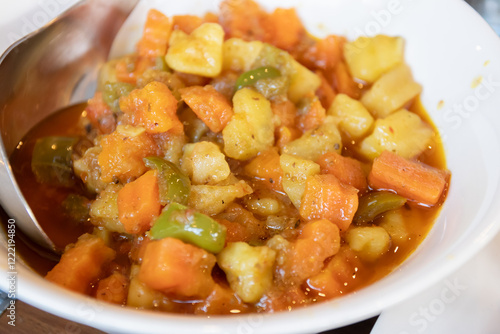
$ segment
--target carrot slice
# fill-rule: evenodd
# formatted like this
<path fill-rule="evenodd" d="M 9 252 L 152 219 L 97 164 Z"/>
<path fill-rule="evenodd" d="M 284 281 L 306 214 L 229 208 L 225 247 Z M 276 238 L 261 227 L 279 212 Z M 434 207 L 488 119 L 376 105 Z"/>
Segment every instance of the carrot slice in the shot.
<path fill-rule="evenodd" d="M 150 229 L 153 219 L 159 215 L 161 210 L 161 205 L 159 199 L 159 192 L 157 176 L 157 172 L 153 170 L 147 172 L 134 181 L 126 184 L 118 193 L 118 206 L 119 220 L 123 225 L 127 233 L 136 234 L 141 234 Z"/>
<path fill-rule="evenodd" d="M 177 30 L 181 30 L 187 34 L 191 34 L 191 32 L 200 26 L 204 21 L 201 17 L 193 15 L 177 15 L 173 16 L 173 28 Z"/>
<path fill-rule="evenodd" d="M 299 43 L 303 35 L 305 35 L 305 30 L 294 8 L 285 9 L 283 8 L 277 8 L 274 12 L 269 15 L 267 27 L 268 27 L 271 33 L 271 43 L 279 48 L 289 51 Z"/>
<path fill-rule="evenodd" d="M 166 53 L 168 43 L 172 29 L 172 23 L 170 19 L 162 13 L 152 8 L 148 13 L 142 37 L 137 46 L 137 50 L 140 57 L 157 57 L 164 56 Z"/>
<path fill-rule="evenodd" d="M 142 263 L 138 276 L 139 279 L 151 288 L 167 293 L 183 297 L 205 297 L 210 294 L 215 284 L 212 278 L 211 273 L 216 261 L 215 256 L 202 249 L 173 238 L 167 238 L 153 241 L 147 244 Z"/>
<path fill-rule="evenodd" d="M 330 84 L 326 79 L 323 73 L 323 72 L 318 70 L 316 73 L 319 77 L 321 79 L 321 83 L 319 87 L 316 92 L 316 94 L 318 97 L 323 107 L 327 110 L 329 109 L 334 100 L 336 96 L 335 90 L 333 88 Z"/>
<path fill-rule="evenodd" d="M 326 117 L 326 111 L 318 98 L 314 97 L 310 101 L 307 106 L 304 107 L 305 110 L 300 110 L 306 113 L 302 114 L 299 114 L 296 119 L 296 124 L 298 128 L 305 132 L 306 131 L 315 129 L 319 127 L 323 122 Z"/>
<path fill-rule="evenodd" d="M 422 204 L 432 206 L 437 204 L 440 200 L 445 190 L 449 173 L 422 163 L 405 159 L 392 152 L 384 151 L 379 157 L 375 159 L 368 178 L 369 185 L 373 188 L 381 190 L 391 190 L 395 192 L 399 195 Z"/>
<path fill-rule="evenodd" d="M 147 57 L 124 57 L 117 62 L 115 66 L 116 73 L 116 77 L 118 81 L 128 83 L 135 85 L 139 77 L 149 68 L 153 67 L 156 63 L 155 58 Z"/>
<path fill-rule="evenodd" d="M 290 127 L 294 126 L 297 109 L 294 103 L 287 99 L 281 99 L 277 101 L 271 100 L 271 108 L 274 115 L 278 116 L 281 121 L 281 124 L 284 126 Z"/>
<path fill-rule="evenodd" d="M 161 82 L 153 81 L 141 89 L 134 90 L 127 96 L 120 98 L 120 109 L 124 112 L 131 124 L 144 127 L 148 133 L 159 133 L 168 131 L 172 129 L 177 129 L 183 126 L 176 115 L 178 101 L 173 95 L 168 87 Z"/>
<path fill-rule="evenodd" d="M 112 275 L 100 281 L 97 287 L 96 295 L 96 299 L 120 305 L 122 305 L 126 302 L 128 291 L 128 279 L 122 274 L 118 272 L 114 272 Z"/>
<path fill-rule="evenodd" d="M 359 99 L 361 96 L 361 89 L 358 83 L 356 83 L 349 72 L 346 64 L 342 61 L 335 66 L 335 68 L 333 71 L 333 82 L 336 89 L 338 93 L 345 94 L 354 99 Z"/>
<path fill-rule="evenodd" d="M 74 291 L 82 293 L 89 293 L 91 289 L 91 284 L 104 275 L 106 267 L 115 257 L 115 251 L 108 247 L 101 238 L 88 234 L 84 234 L 78 240 L 74 247 L 68 249 L 62 256 L 60 262 L 44 277 L 48 280 Z"/>
<path fill-rule="evenodd" d="M 361 164 L 359 161 L 349 157 L 345 157 L 335 152 L 328 152 L 321 156 L 316 162 L 320 165 L 322 174 L 331 174 L 337 177 L 341 183 L 353 186 L 361 192 L 364 192 L 367 188 L 367 180 L 362 168 Z"/>
<path fill-rule="evenodd" d="M 358 190 L 351 186 L 342 183 L 333 175 L 328 174 L 324 175 L 315 175 L 307 178 L 305 190 L 303 195 L 299 212 L 301 216 L 307 220 L 326 219 L 336 224 L 342 232 L 345 232 L 351 223 L 358 206 Z"/>
<path fill-rule="evenodd" d="M 316 42 L 304 52 L 304 53 L 301 57 L 302 62 L 308 67 L 312 69 L 319 69 L 325 71 L 333 70 L 338 63 L 342 60 L 343 46 L 346 42 L 345 38 L 334 35 L 330 35 L 325 38 Z"/>
<path fill-rule="evenodd" d="M 180 89 L 181 96 L 184 101 L 194 112 L 210 129 L 212 131 L 216 133 L 222 131 L 227 124 L 231 119 L 233 112 L 232 106 L 225 96 L 210 85 L 202 86 L 193 86 Z"/>
<path fill-rule="evenodd" d="M 263 181 L 270 188 L 276 191 L 284 192 L 282 185 L 283 171 L 280 165 L 280 156 L 276 149 L 272 148 L 262 153 L 251 161 L 244 169 L 246 174 L 253 177 Z"/>

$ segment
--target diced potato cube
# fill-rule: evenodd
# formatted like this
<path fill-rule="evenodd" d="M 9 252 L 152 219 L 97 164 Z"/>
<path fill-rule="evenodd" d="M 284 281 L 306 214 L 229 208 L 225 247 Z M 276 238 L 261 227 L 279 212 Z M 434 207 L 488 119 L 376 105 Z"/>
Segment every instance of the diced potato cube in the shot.
<path fill-rule="evenodd" d="M 405 221 L 401 210 L 394 210 L 386 213 L 380 219 L 378 225 L 386 230 L 391 237 L 392 241 L 396 244 L 407 241 L 409 236 L 409 233 L 405 223 Z"/>
<path fill-rule="evenodd" d="M 321 84 L 321 80 L 319 76 L 315 73 L 311 71 L 304 66 L 297 62 L 296 60 L 292 59 L 292 63 L 294 71 L 290 76 L 290 83 L 288 91 L 288 97 L 292 102 L 296 103 L 310 93 L 314 93 L 318 89 Z"/>
<path fill-rule="evenodd" d="M 243 40 L 239 38 L 230 38 L 224 42 L 223 47 L 223 70 L 230 70 L 240 72 L 245 72 L 251 69 L 251 67 L 261 50 L 263 45 L 263 43 L 259 41 L 254 41 L 248 42 Z"/>
<path fill-rule="evenodd" d="M 358 227 L 350 229 L 346 234 L 345 238 L 351 249 L 358 253 L 361 258 L 368 261 L 373 261 L 377 259 L 389 250 L 391 243 L 391 238 L 384 228 L 377 226 L 370 226 L 366 227 Z"/>
<path fill-rule="evenodd" d="M 361 101 L 373 115 L 377 117 L 385 117 L 397 110 L 405 106 L 411 100 L 421 93 L 422 89 L 421 85 L 414 81 L 410 68 L 405 63 L 402 63 L 380 77 L 373 85 L 363 96 Z"/>
<path fill-rule="evenodd" d="M 346 133 L 352 138 L 356 139 L 365 136 L 372 126 L 374 121 L 372 116 L 362 103 L 344 94 L 338 94 L 327 112 L 327 115 L 335 116 L 339 118 L 339 128 Z"/>
<path fill-rule="evenodd" d="M 365 157 L 372 160 L 380 155 L 384 150 L 391 151 L 404 158 L 408 159 L 416 156 L 423 152 L 429 144 L 433 137 L 434 133 L 431 127 L 422 121 L 418 115 L 405 109 L 402 109 L 386 118 L 377 120 L 372 134 L 367 137 L 362 141 L 360 151 Z"/>
<path fill-rule="evenodd" d="M 241 180 L 237 183 L 232 185 L 192 185 L 188 205 L 196 210 L 209 215 L 217 214 L 221 212 L 233 202 L 236 198 L 240 198 L 250 194 L 254 191 L 252 189 L 245 181 Z"/>
<path fill-rule="evenodd" d="M 282 154 L 280 158 L 280 165 L 283 171 L 284 175 L 282 182 L 283 188 L 286 193 L 296 208 L 300 209 L 301 199 L 305 189 L 307 177 L 321 173 L 320 172 L 320 166 L 312 161 L 286 154 Z"/>
<path fill-rule="evenodd" d="M 221 26 L 215 23 L 204 23 L 193 31 L 189 36 L 181 30 L 174 30 L 171 35 L 169 42 L 169 47 L 165 59 L 169 67 L 177 71 L 192 74 L 210 77 L 216 77 L 221 73 L 222 67 L 222 54 L 224 38 L 224 32 Z"/>
<path fill-rule="evenodd" d="M 272 121 L 273 115 L 270 102 L 261 94 L 250 88 L 244 88 L 237 91 L 233 98 L 233 104 L 234 114 L 231 120 L 226 126 L 222 132 L 224 141 L 224 150 L 227 156 L 240 160 L 246 160 L 254 157 L 260 152 L 264 151 L 273 146 L 274 140 L 274 126 Z"/>
<path fill-rule="evenodd" d="M 266 246 L 253 247 L 243 242 L 231 243 L 217 255 L 217 263 L 226 274 L 230 286 L 243 301 L 249 303 L 257 302 L 271 286 L 273 281 L 273 266 L 275 261 L 276 253 L 274 250 Z"/>
<path fill-rule="evenodd" d="M 296 156 L 310 160 L 315 161 L 323 154 L 334 151 L 340 154 L 342 150 L 342 141 L 341 136 L 336 124 L 336 120 L 331 116 L 327 116 L 322 125 L 316 129 L 307 131 L 299 138 L 289 143 L 282 148 L 282 153 Z"/>
<path fill-rule="evenodd" d="M 194 184 L 210 184 L 212 185 L 224 180 L 230 175 L 230 169 L 224 155 L 216 144 L 204 141 L 192 144 L 188 144 L 184 146 L 184 153 L 181 162 L 181 168 L 184 173 L 189 176 Z"/>
<path fill-rule="evenodd" d="M 361 36 L 356 40 L 346 44 L 344 47 L 344 56 L 349 67 L 350 72 L 353 77 L 360 79 L 368 83 L 373 83 L 383 74 L 395 66 L 404 61 L 404 39 L 400 37 L 393 37 L 382 35 L 371 37 Z"/>
<path fill-rule="evenodd" d="M 121 233 L 126 233 L 123 224 L 119 221 L 118 202 L 117 204 L 118 193 L 122 186 L 115 184 L 109 184 L 98 196 L 96 200 L 90 205 L 90 220 L 93 225 L 104 227 L 109 231 Z"/>

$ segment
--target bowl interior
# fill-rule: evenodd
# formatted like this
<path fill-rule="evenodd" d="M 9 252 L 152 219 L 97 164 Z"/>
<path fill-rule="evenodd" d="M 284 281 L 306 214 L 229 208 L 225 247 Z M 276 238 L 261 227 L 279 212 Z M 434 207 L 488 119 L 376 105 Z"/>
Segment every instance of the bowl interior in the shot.
<path fill-rule="evenodd" d="M 350 39 L 360 35 L 388 34 L 403 36 L 406 41 L 406 60 L 412 68 L 415 79 L 424 86 L 422 101 L 441 133 L 452 178 L 448 196 L 440 215 L 429 235 L 417 250 L 402 266 L 380 281 L 351 295 L 288 313 L 227 317 L 197 318 L 137 311 L 99 303 L 92 299 L 69 292 L 46 282 L 29 270 L 19 266 L 19 297 L 35 306 L 64 317 L 109 331 L 133 332 L 162 332 L 167 326 L 178 333 L 242 332 L 261 333 L 298 333 L 315 332 L 344 325 L 369 317 L 394 304 L 415 294 L 448 275 L 480 250 L 500 230 L 500 209 L 493 204 L 499 202 L 500 152 L 500 115 L 497 111 L 500 102 L 500 40 L 481 18 L 461 0 L 421 1 L 308 0 L 270 0 L 262 3 L 265 8 L 282 7 L 296 7 L 308 30 L 319 37 L 332 33 L 345 35 Z M 195 15 L 217 10 L 218 1 L 204 1 L 200 0 L 168 2 L 157 0 L 142 1 L 118 35 L 111 52 L 111 57 L 131 52 L 141 33 L 148 8 L 156 8 L 169 15 L 190 13 Z M 0 287 L 5 288 L 3 279 Z"/>

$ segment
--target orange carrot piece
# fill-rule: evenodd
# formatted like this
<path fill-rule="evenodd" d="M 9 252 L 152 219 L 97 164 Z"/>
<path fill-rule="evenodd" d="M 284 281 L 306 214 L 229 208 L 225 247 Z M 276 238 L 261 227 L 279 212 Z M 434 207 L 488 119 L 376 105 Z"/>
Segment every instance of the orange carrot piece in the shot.
<path fill-rule="evenodd" d="M 153 81 L 141 89 L 135 89 L 127 96 L 120 98 L 120 108 L 128 118 L 129 122 L 135 126 L 141 126 L 145 128 L 148 133 L 159 133 L 169 131 L 170 129 L 182 126 L 176 114 L 178 101 L 167 86 L 161 82 Z"/>
<path fill-rule="evenodd" d="M 326 110 L 322 105 L 318 98 L 314 97 L 307 106 L 304 107 L 304 110 L 301 110 L 302 114 L 299 114 L 296 118 L 296 124 L 298 128 L 305 132 L 306 131 L 315 129 L 319 127 L 323 122 L 326 117 Z"/>
<path fill-rule="evenodd" d="M 335 176 L 344 184 L 352 186 L 362 192 L 363 192 L 368 188 L 366 176 L 359 161 L 349 157 L 345 157 L 335 152 L 328 152 L 321 156 L 316 162 L 320 165 L 322 174 L 331 174 Z"/>
<path fill-rule="evenodd" d="M 150 229 L 153 219 L 159 215 L 161 210 L 161 206 L 159 198 L 159 192 L 157 174 L 156 170 L 152 170 L 147 172 L 132 182 L 126 184 L 118 193 L 118 206 L 119 220 L 123 225 L 127 233 L 134 234 L 141 234 Z"/>
<path fill-rule="evenodd" d="M 449 173 L 422 163 L 405 159 L 392 152 L 384 151 L 379 157 L 375 159 L 371 170 L 368 179 L 369 184 L 372 188 L 382 190 L 390 190 L 395 192 L 399 195 L 422 204 L 432 206 L 437 204 L 440 200 L 445 190 Z"/>
<path fill-rule="evenodd" d="M 269 28 L 271 35 L 271 43 L 279 48 L 289 51 L 297 45 L 305 34 L 305 29 L 294 8 L 287 9 L 281 8 L 277 8 L 274 12 L 269 15 L 267 28 Z"/>
<path fill-rule="evenodd" d="M 226 227 L 226 244 L 232 242 L 238 242 L 242 241 L 245 242 L 250 241 L 248 238 L 248 233 L 247 229 L 245 225 L 238 222 L 235 222 L 224 219 L 217 219 L 218 222 Z"/>
<path fill-rule="evenodd" d="M 355 82 L 348 70 L 347 65 L 342 61 L 335 66 L 335 68 L 333 71 L 333 82 L 336 89 L 338 93 L 345 94 L 349 96 L 354 99 L 359 99 L 361 96 L 361 88 L 359 84 Z"/>
<path fill-rule="evenodd" d="M 128 292 L 128 281 L 127 277 L 122 274 L 118 272 L 114 272 L 112 275 L 99 281 L 96 292 L 96 299 L 120 305 L 122 305 L 126 303 Z"/>
<path fill-rule="evenodd" d="M 98 157 L 98 163 L 101 169 L 101 181 L 108 183 L 113 182 L 115 178 L 122 182 L 126 182 L 143 174 L 147 169 L 143 162 L 143 158 L 154 155 L 155 156 L 162 154 L 154 141 L 144 132 L 136 136 L 131 136 L 114 130 L 113 133 L 104 137 L 101 141 L 102 150 Z"/>
<path fill-rule="evenodd" d="M 318 70 L 316 73 L 319 77 L 321 79 L 321 83 L 319 87 L 316 92 L 316 94 L 318 97 L 323 107 L 327 110 L 329 109 L 334 100 L 336 96 L 335 90 L 333 88 L 327 80 L 323 74 L 323 72 Z"/>
<path fill-rule="evenodd" d="M 342 59 L 343 50 L 343 46 L 345 43 L 345 38 L 334 35 L 330 35 L 323 39 L 318 41 L 317 41 L 302 54 L 301 59 L 305 66 L 314 69 L 319 69 L 325 71 L 333 70 Z"/>
<path fill-rule="evenodd" d="M 204 21 L 201 17 L 193 15 L 177 15 L 173 16 L 173 29 L 176 30 L 181 30 L 187 34 L 191 34 L 191 32 L 200 26 Z"/>
<path fill-rule="evenodd" d="M 194 86 L 183 88 L 179 90 L 182 98 L 184 101 L 203 122 L 215 133 L 222 131 L 227 124 L 232 119 L 233 111 L 231 104 L 223 94 L 219 92 L 211 85 L 207 85 L 203 87 L 199 86 Z"/>
<path fill-rule="evenodd" d="M 160 57 L 166 54 L 168 43 L 172 29 L 172 23 L 170 19 L 162 13 L 152 8 L 148 13 L 142 37 L 137 46 L 137 51 L 140 57 Z"/>
<path fill-rule="evenodd" d="M 271 100 L 271 108 L 274 115 L 278 116 L 281 121 L 281 125 L 285 126 L 290 127 L 294 126 L 297 109 L 294 103 L 287 99 L 280 99 L 277 101 Z"/>
<path fill-rule="evenodd" d="M 358 206 L 358 190 L 351 186 L 343 184 L 333 175 L 328 174 L 323 175 L 316 175 L 308 177 L 306 181 L 306 185 L 299 211 L 300 215 L 307 220 L 326 219 L 336 224 L 342 232 L 345 232 L 351 223 Z"/>
<path fill-rule="evenodd" d="M 325 260 L 338 252 L 340 248 L 340 234 L 338 226 L 325 219 L 321 219 L 313 222 L 308 223 L 303 227 L 300 235 L 288 252 L 285 261 L 283 268 L 286 272 L 285 277 L 289 279 L 297 284 L 301 284 L 307 278 L 317 274 L 323 269 Z"/>
<path fill-rule="evenodd" d="M 226 38 L 241 38 L 245 40 L 257 40 L 266 41 L 268 38 L 268 33 L 266 25 L 268 14 L 262 10 L 260 6 L 255 2 L 251 0 L 229 0 L 221 2 L 220 6 L 220 12 L 219 21 L 226 34 Z"/>
<path fill-rule="evenodd" d="M 245 173 L 250 176 L 260 180 L 270 188 L 276 191 L 282 192 L 284 191 L 282 185 L 283 171 L 280 165 L 280 156 L 278 152 L 275 148 L 272 148 L 262 153 L 255 158 L 248 164 L 244 168 Z"/>
<path fill-rule="evenodd" d="M 89 100 L 86 109 L 87 117 L 93 126 L 98 129 L 101 134 L 108 134 L 114 131 L 116 124 L 116 120 L 111 109 L 104 101 L 101 92 L 96 92 L 95 96 Z"/>
<path fill-rule="evenodd" d="M 106 268 L 115 257 L 115 251 L 108 247 L 101 238 L 89 234 L 85 234 L 80 237 L 75 245 L 64 252 L 59 262 L 45 277 L 48 280 L 73 291 L 88 294 L 91 289 L 91 285 L 104 275 Z"/>
<path fill-rule="evenodd" d="M 186 297 L 207 297 L 211 292 L 215 283 L 212 278 L 211 273 L 216 261 L 215 256 L 202 249 L 173 238 L 163 238 L 165 239 L 151 241 L 146 248 L 142 264 L 139 271 L 138 278 L 148 286 L 153 289 L 177 296 Z"/>

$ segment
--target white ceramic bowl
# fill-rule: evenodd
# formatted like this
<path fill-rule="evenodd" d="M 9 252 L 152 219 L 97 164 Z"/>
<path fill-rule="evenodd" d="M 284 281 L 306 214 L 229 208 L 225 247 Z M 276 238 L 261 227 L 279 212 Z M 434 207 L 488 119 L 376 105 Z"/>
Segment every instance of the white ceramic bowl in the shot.
<path fill-rule="evenodd" d="M 355 293 L 327 302 L 290 312 L 204 318 L 139 311 L 98 302 L 94 299 L 76 294 L 53 285 L 22 265 L 17 265 L 18 291 L 19 298 L 34 306 L 62 317 L 111 332 L 136 333 L 144 332 L 205 333 L 312 333 L 349 324 L 370 317 L 393 305 L 418 293 L 449 274 L 476 254 L 500 230 L 500 137 L 500 40 L 482 19 L 462 0 L 372 0 L 271 0 L 266 0 L 264 6 L 268 8 L 294 6 L 310 31 L 318 36 L 334 33 L 345 35 L 351 39 L 361 34 L 370 35 L 380 33 L 403 36 L 407 40 L 406 59 L 412 68 L 415 78 L 425 88 L 421 99 L 443 136 L 448 166 L 453 174 L 447 200 L 431 232 L 419 248 L 402 266 L 380 281 Z M 218 1 L 195 0 L 189 1 L 158 1 L 143 1 L 132 15 L 123 32 L 130 36 L 139 36 L 147 7 L 156 7 L 169 15 L 185 13 L 202 14 L 208 10 L 216 12 Z M 112 51 L 116 55 L 122 53 L 135 44 L 136 38 L 120 35 Z M 7 260 L 0 262 L 0 271 L 7 272 Z M 7 259 L 5 248 L 0 248 L 0 258 Z M 7 280 L 1 279 L 0 288 L 7 289 Z M 483 80 L 478 86 L 472 84 L 479 78 Z M 438 107 L 440 101 L 444 101 L 444 107 Z"/>

